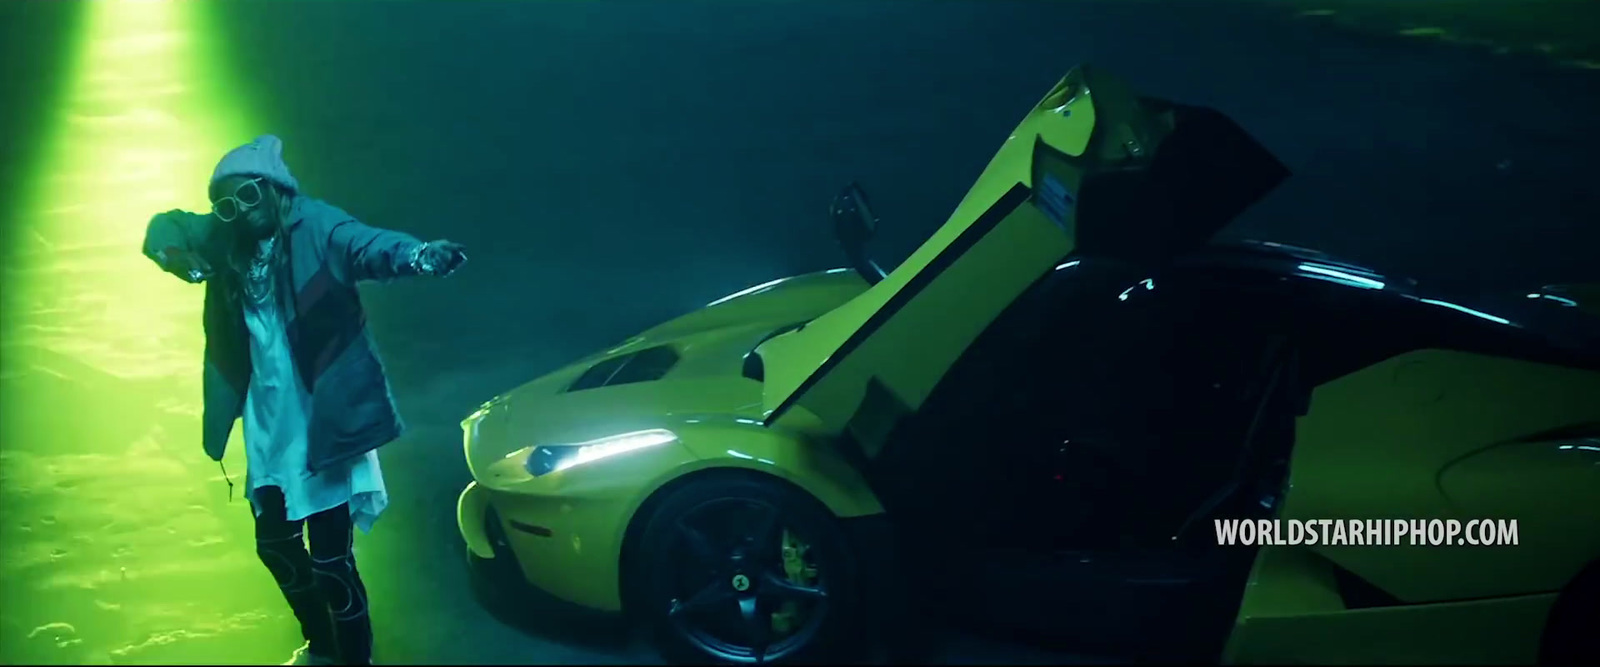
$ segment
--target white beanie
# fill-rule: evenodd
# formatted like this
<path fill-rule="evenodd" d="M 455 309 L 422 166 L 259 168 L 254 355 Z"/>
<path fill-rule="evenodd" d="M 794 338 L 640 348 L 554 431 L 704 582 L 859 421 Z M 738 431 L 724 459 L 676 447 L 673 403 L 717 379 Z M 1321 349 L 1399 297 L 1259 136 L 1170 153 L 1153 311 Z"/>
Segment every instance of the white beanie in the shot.
<path fill-rule="evenodd" d="M 261 135 L 249 143 L 229 151 L 217 164 L 211 180 L 211 185 L 231 176 L 246 176 L 259 177 L 293 192 L 299 192 L 298 183 L 292 175 L 282 157 L 283 143 L 279 138 L 273 135 Z"/>

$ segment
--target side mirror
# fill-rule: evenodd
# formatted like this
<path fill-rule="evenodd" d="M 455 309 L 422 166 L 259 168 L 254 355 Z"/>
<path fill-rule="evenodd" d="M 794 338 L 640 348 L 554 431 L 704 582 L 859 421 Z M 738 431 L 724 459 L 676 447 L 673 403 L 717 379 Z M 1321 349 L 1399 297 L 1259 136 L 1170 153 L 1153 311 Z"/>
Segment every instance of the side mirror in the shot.
<path fill-rule="evenodd" d="M 878 219 L 872 211 L 865 192 L 857 183 L 850 183 L 833 200 L 829 209 L 830 219 L 835 236 L 854 269 L 870 284 L 878 284 L 887 274 L 869 257 L 865 245 L 876 234 Z"/>

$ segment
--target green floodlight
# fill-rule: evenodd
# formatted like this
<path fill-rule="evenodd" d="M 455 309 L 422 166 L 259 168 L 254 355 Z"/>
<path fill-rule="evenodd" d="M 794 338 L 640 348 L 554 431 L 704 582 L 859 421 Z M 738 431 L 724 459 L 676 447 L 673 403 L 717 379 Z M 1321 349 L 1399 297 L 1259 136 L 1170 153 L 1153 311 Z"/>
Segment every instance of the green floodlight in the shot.
<path fill-rule="evenodd" d="M 65 71 L 71 77 L 52 109 L 39 164 L 33 165 L 19 202 L 0 202 L 14 222 L 0 232 L 9 247 L 0 331 L 0 476 L 0 599 L 7 621 L 0 630 L 0 663 L 73 664 L 281 661 L 295 627 L 270 577 L 249 548 L 250 513 L 237 498 L 230 506 L 220 473 L 201 453 L 199 435 L 202 289 L 162 273 L 138 252 L 149 216 L 174 207 L 207 211 L 205 184 L 215 160 L 232 146 L 248 140 L 254 128 L 204 24 L 205 15 L 219 6 L 179 0 L 100 0 L 79 5 L 85 14 Z M 243 471 L 243 449 L 236 442 L 228 455 L 231 470 Z"/>

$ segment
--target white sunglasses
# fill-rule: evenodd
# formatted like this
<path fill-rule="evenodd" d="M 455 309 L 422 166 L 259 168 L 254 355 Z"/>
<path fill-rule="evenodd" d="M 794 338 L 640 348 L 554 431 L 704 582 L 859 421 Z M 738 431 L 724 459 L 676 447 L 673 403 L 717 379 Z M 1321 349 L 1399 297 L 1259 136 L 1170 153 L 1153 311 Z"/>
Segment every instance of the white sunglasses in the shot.
<path fill-rule="evenodd" d="M 213 201 L 213 212 L 222 222 L 229 222 L 237 218 L 239 214 L 259 205 L 263 199 L 263 192 L 259 184 L 263 179 L 258 177 L 247 181 L 239 185 L 231 196 L 226 196 Z"/>

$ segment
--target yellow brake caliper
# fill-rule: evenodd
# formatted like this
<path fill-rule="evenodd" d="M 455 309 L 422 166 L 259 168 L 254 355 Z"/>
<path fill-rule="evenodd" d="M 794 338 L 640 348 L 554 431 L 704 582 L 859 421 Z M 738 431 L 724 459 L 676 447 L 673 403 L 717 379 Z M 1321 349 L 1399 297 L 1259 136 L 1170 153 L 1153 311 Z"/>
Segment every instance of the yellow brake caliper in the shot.
<path fill-rule="evenodd" d="M 795 538 L 786 528 L 782 535 L 781 553 L 784 572 L 787 580 L 796 585 L 809 587 L 814 585 L 817 575 L 816 567 L 806 564 L 806 557 L 809 546 Z M 772 627 L 774 632 L 781 636 L 791 634 L 799 626 L 799 610 L 797 602 L 793 600 L 785 600 L 777 611 L 772 614 Z"/>

